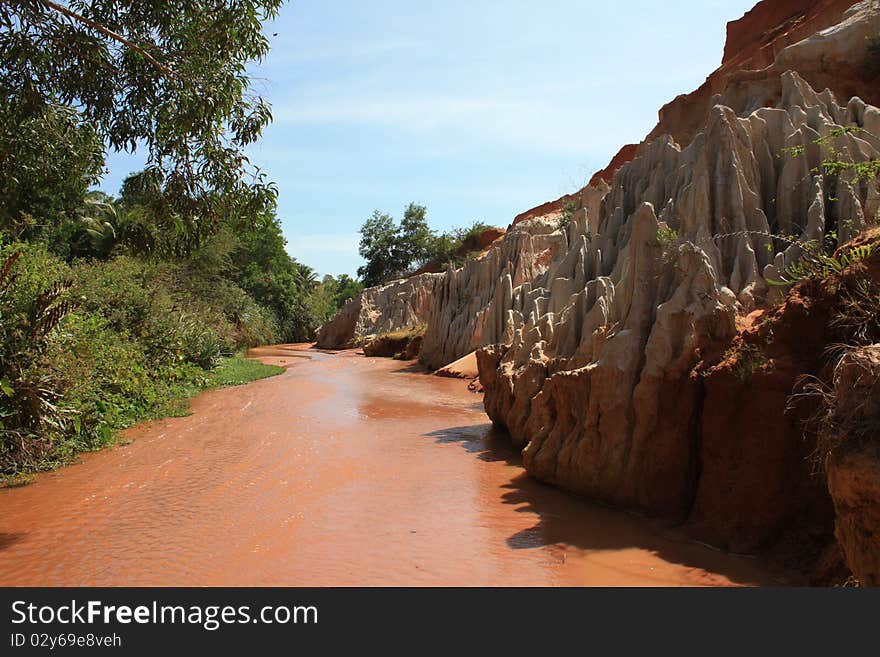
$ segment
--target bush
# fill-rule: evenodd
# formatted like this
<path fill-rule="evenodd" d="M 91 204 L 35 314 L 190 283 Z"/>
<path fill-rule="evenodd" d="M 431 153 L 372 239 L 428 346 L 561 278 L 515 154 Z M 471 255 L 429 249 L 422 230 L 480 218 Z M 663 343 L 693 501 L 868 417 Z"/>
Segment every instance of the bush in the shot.
<path fill-rule="evenodd" d="M 141 420 L 181 412 L 187 406 L 182 400 L 200 388 L 218 383 L 211 373 L 224 356 L 229 356 L 244 347 L 274 341 L 278 332 L 270 312 L 256 303 L 238 287 L 226 281 L 214 287 L 185 263 L 151 263 L 125 255 L 105 262 L 82 261 L 69 265 L 39 244 L 15 244 L 0 248 L 0 336 L 2 340 L 0 370 L 0 475 L 7 477 L 22 472 L 56 467 L 80 451 L 96 449 L 112 441 L 116 432 Z"/>
<path fill-rule="evenodd" d="M 58 402 L 60 382 L 54 371 L 43 368 L 41 362 L 51 343 L 52 334 L 74 308 L 64 297 L 70 284 L 61 278 L 68 270 L 40 246 L 30 253 L 18 244 L 4 248 L 0 245 L 0 466 L 5 470 L 17 461 L 32 462 L 39 459 L 45 448 L 46 440 L 51 434 L 65 431 L 71 412 Z"/>
<path fill-rule="evenodd" d="M 106 319 L 94 314 L 75 314 L 64 327 L 41 363 L 41 367 L 53 371 L 62 382 L 61 402 L 74 411 L 73 430 L 60 437 L 55 462 L 62 462 L 79 451 L 98 448 L 110 442 L 116 432 L 143 419 L 178 413 L 184 408 L 178 401 L 205 382 L 205 373 L 198 365 L 186 362 L 174 364 L 153 362 L 144 346 L 130 336 L 111 329 Z"/>

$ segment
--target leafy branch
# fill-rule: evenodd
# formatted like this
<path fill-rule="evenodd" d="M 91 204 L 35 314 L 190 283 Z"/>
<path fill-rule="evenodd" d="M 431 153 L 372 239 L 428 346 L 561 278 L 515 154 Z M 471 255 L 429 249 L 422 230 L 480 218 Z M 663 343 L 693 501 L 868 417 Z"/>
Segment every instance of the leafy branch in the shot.
<path fill-rule="evenodd" d="M 106 36 L 113 39 L 142 56 L 162 73 L 168 76 L 173 76 L 174 74 L 171 68 L 163 64 L 157 60 L 148 52 L 143 48 L 121 35 L 111 30 L 105 26 L 84 16 L 73 11 L 69 8 L 51 1 L 52 0 L 37 0 L 38 2 L 72 19 L 84 24 Z M 0 0 L 4 4 L 10 5 L 9 0 Z"/>

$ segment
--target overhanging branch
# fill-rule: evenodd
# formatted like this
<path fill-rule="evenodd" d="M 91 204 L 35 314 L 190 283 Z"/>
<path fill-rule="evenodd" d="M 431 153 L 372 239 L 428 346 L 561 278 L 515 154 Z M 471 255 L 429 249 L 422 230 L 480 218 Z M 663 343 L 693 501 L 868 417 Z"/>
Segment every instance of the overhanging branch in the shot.
<path fill-rule="evenodd" d="M 172 69 L 166 65 L 162 64 L 143 48 L 139 46 L 125 37 L 109 29 L 105 26 L 75 12 L 69 8 L 49 0 L 37 0 L 42 4 L 72 19 L 88 26 L 106 36 L 118 42 L 141 55 L 152 65 L 165 75 L 172 77 L 174 76 Z"/>

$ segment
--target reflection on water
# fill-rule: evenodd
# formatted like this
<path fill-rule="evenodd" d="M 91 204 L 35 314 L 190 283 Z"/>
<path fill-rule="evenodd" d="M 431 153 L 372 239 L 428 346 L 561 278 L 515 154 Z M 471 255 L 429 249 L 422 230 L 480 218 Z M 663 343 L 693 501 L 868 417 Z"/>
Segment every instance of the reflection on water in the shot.
<path fill-rule="evenodd" d="M 132 444 L 84 457 L 81 463 L 41 477 L 31 486 L 0 491 L 0 585 L 682 585 L 774 582 L 754 561 L 728 556 L 671 536 L 649 521 L 592 505 L 526 477 L 505 437 L 488 425 L 479 400 L 461 381 L 436 378 L 400 362 L 360 357 L 348 352 L 334 356 L 290 345 L 254 351 L 256 357 L 290 367 L 283 375 L 242 387 L 206 392 L 194 402 L 192 416 L 159 421 L 127 432 Z"/>

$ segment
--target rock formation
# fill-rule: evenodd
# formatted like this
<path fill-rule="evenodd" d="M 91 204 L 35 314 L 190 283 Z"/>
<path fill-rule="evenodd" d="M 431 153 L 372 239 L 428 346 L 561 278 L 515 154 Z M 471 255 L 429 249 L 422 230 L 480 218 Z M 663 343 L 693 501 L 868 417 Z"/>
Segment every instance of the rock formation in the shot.
<path fill-rule="evenodd" d="M 318 331 L 317 347 L 329 349 L 349 348 L 360 345 L 378 335 L 425 324 L 433 301 L 434 289 L 444 274 L 425 273 L 421 275 L 365 290 L 355 298 L 348 301 L 338 313 Z"/>
<path fill-rule="evenodd" d="M 499 244 L 481 259 L 467 261 L 461 269 L 447 271 L 434 288 L 433 302 L 428 313 L 428 328 L 420 357 L 421 362 L 434 369 L 440 368 L 484 345 L 509 339 L 509 314 L 512 290 L 535 279 L 550 268 L 567 247 L 566 235 L 551 222 L 532 220 L 520 224 L 506 234 Z"/>
<path fill-rule="evenodd" d="M 856 95 L 875 105 L 880 103 L 880 72 L 867 70 L 864 65 L 868 37 L 878 34 L 878 0 L 868 0 L 856 3 L 851 0 L 763 0 L 742 18 L 729 24 L 722 65 L 710 75 L 700 88 L 689 94 L 679 96 L 660 110 L 658 123 L 647 140 L 670 134 L 679 144 L 687 145 L 699 130 L 701 119 L 716 94 L 726 92 L 741 84 L 749 84 L 762 80 L 770 83 L 786 70 L 795 69 L 815 89 L 829 89 L 839 98 L 845 100 Z M 769 95 L 765 104 L 772 105 L 777 96 Z"/>
<path fill-rule="evenodd" d="M 880 157 L 880 112 L 857 99 L 839 107 L 829 91 L 818 95 L 793 71 L 780 76 L 781 100 L 776 106 L 753 109 L 738 93 L 712 106 L 697 137 L 683 150 L 669 137 L 648 143 L 639 157 L 620 168 L 601 206 L 597 232 L 581 231 L 566 255 L 542 276 L 512 291 L 507 330 L 512 339 L 477 352 L 487 412 L 523 449 L 525 467 L 536 477 L 614 504 L 685 519 L 696 502 L 700 483 L 703 386 L 689 374 L 705 351 L 730 342 L 735 333 L 735 317 L 750 310 L 769 293 L 764 276 L 776 277 L 801 251 L 768 235 L 795 234 L 803 240 L 817 239 L 836 226 L 843 241 L 877 215 L 880 202 L 876 183 L 851 183 L 814 173 L 834 147 L 838 156 L 855 161 Z M 738 545 L 740 533 L 752 549 L 779 527 L 772 520 L 764 530 L 742 532 L 732 527 L 716 541 Z M 843 125 L 863 128 L 857 132 L 836 132 Z M 819 137 L 828 137 L 828 144 L 816 145 Z"/>

